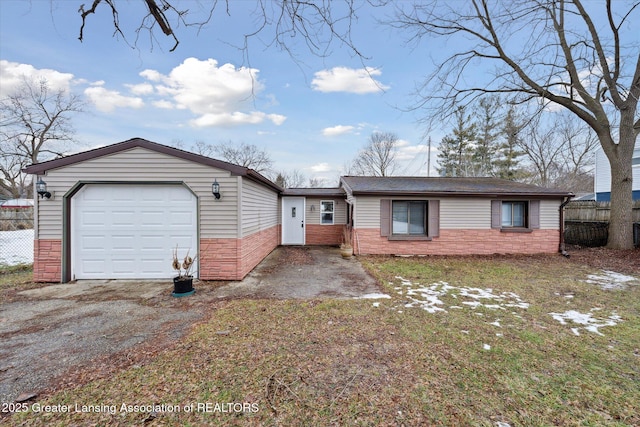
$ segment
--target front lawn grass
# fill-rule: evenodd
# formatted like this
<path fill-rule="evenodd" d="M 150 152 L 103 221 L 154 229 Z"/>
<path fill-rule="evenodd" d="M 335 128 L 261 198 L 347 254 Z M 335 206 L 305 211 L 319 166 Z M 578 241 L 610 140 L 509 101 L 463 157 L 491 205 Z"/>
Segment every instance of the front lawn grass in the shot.
<path fill-rule="evenodd" d="M 622 290 L 605 290 L 582 281 L 595 270 L 571 263 L 558 256 L 531 257 L 454 257 L 408 258 L 374 257 L 361 259 L 368 270 L 379 279 L 390 299 L 368 300 L 232 300 L 219 304 L 209 320 L 195 327 L 190 335 L 146 365 L 128 367 L 116 375 L 57 393 L 38 403 L 56 405 L 115 405 L 115 413 L 28 413 L 13 416 L 10 420 L 20 425 L 130 425 L 147 421 L 154 425 L 364 425 L 591 426 L 627 426 L 640 425 L 640 286 L 637 282 Z M 564 325 L 548 314 L 571 311 L 589 313 L 600 320 L 619 315 L 620 321 L 592 332 L 570 322 Z M 439 311 L 431 312 L 415 305 L 406 307 L 416 295 L 410 290 L 440 282 L 456 289 L 439 295 Z M 177 412 L 135 413 L 121 410 L 123 405 L 179 405 Z M 473 287 L 500 298 L 470 298 L 462 295 Z M 508 305 L 519 299 L 529 307 Z"/>

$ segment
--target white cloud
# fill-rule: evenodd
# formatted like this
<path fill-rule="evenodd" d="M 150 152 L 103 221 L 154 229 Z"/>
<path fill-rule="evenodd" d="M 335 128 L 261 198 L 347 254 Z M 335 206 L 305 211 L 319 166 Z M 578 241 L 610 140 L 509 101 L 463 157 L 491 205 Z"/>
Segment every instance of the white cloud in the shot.
<path fill-rule="evenodd" d="M 277 114 L 270 114 L 252 109 L 251 99 L 263 89 L 263 85 L 258 79 L 259 70 L 245 67 L 236 67 L 229 63 L 219 66 L 215 59 L 200 60 L 196 58 L 187 58 L 166 76 L 154 70 L 144 70 L 140 75 L 155 84 L 154 88 L 157 95 L 163 98 L 155 104 L 167 109 L 170 105 L 177 109 L 186 109 L 199 116 L 190 122 L 194 127 L 231 126 L 249 124 L 258 124 L 268 120 L 277 125 L 281 125 L 287 117 Z M 270 106 L 278 104 L 274 96 L 268 99 Z"/>
<path fill-rule="evenodd" d="M 148 83 L 141 83 L 143 84 L 131 85 L 124 85 L 129 88 L 130 92 L 136 95 L 148 95 L 153 93 L 153 85 L 152 85 Z"/>
<path fill-rule="evenodd" d="M 266 114 L 262 112 L 253 112 L 249 113 L 237 112 L 233 112 L 229 113 L 215 113 L 205 114 L 191 121 L 192 126 L 197 127 L 228 126 L 232 126 L 244 124 L 258 124 L 263 122 L 268 119 L 277 125 L 282 124 L 287 118 L 283 116 L 274 114 Z"/>
<path fill-rule="evenodd" d="M 128 97 L 120 94 L 120 92 L 108 90 L 100 86 L 96 86 L 85 89 L 84 93 L 95 106 L 99 110 L 103 112 L 110 112 L 117 108 L 127 107 L 130 108 L 142 108 L 144 105 L 142 98 L 136 97 Z"/>
<path fill-rule="evenodd" d="M 175 105 L 169 101 L 165 100 L 161 100 L 153 102 L 153 105 L 158 108 L 165 109 L 174 109 L 175 107 Z"/>
<path fill-rule="evenodd" d="M 50 69 L 37 69 L 29 64 L 23 64 L 0 59 L 0 76 L 2 76 L 2 83 L 0 86 L 0 97 L 5 97 L 25 82 L 36 81 L 43 79 L 47 81 L 48 85 L 51 90 L 69 90 L 71 84 L 74 79 L 74 75 L 69 73 L 63 73 Z"/>
<path fill-rule="evenodd" d="M 337 126 L 325 128 L 321 131 L 324 136 L 335 136 L 350 133 L 355 129 L 354 126 L 337 125 Z"/>
<path fill-rule="evenodd" d="M 312 85 L 313 89 L 321 92 L 344 92 L 360 94 L 373 93 L 379 92 L 390 88 L 372 77 L 382 75 L 381 69 L 368 67 L 360 69 L 353 69 L 345 67 L 335 67 L 331 69 L 319 71 L 315 73 L 315 77 L 312 81 Z"/>
<path fill-rule="evenodd" d="M 331 166 L 327 163 L 326 162 L 322 162 L 317 164 L 310 167 L 310 170 L 315 173 L 327 172 L 331 170 Z"/>

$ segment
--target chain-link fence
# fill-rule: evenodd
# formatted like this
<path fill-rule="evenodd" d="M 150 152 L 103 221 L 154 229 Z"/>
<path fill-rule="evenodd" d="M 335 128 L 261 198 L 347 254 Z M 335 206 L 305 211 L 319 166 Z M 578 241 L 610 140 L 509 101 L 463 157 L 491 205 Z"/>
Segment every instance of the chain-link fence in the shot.
<path fill-rule="evenodd" d="M 33 215 L 33 207 L 29 208 L 4 208 L 0 209 L 0 269 L 2 269 L 16 265 L 33 263 L 34 244 Z"/>

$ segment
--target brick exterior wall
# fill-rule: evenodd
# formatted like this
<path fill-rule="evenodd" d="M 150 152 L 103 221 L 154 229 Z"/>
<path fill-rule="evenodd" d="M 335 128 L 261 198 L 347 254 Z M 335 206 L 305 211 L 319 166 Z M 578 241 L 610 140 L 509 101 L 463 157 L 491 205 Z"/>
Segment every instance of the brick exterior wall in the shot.
<path fill-rule="evenodd" d="M 269 254 L 278 246 L 280 234 L 279 235 L 280 226 L 275 226 L 268 229 L 253 234 L 242 239 L 240 247 L 240 266 L 239 270 L 240 276 L 238 280 L 243 278 Z"/>
<path fill-rule="evenodd" d="M 380 229 L 355 229 L 355 254 L 433 255 L 460 255 L 505 253 L 518 254 L 553 253 L 558 252 L 559 244 L 559 230 L 537 229 L 530 233 L 518 233 L 502 232 L 498 230 L 480 230 L 476 229 L 464 230 L 440 230 L 440 236 L 430 241 L 391 241 L 380 235 Z"/>
<path fill-rule="evenodd" d="M 200 279 L 205 280 L 241 280 L 279 244 L 279 226 L 275 226 L 248 236 L 242 239 L 222 238 L 215 238 L 201 239 L 199 257 Z"/>
<path fill-rule="evenodd" d="M 306 245 L 325 245 L 336 246 L 342 244 L 342 233 L 344 225 L 342 224 L 327 225 L 313 224 L 306 224 L 305 239 Z"/>
<path fill-rule="evenodd" d="M 238 249 L 239 239 L 227 238 L 204 238 L 200 240 L 199 263 L 199 275 L 202 280 L 237 280 L 238 274 Z"/>
<path fill-rule="evenodd" d="M 34 251 L 33 280 L 36 282 L 61 282 L 61 240 L 53 239 L 51 240 L 39 239 L 34 240 Z"/>

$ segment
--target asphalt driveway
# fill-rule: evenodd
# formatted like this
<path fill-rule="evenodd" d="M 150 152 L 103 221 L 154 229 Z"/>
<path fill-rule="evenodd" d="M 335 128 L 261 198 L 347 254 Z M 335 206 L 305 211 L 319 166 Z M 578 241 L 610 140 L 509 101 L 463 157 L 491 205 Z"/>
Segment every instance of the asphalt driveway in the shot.
<path fill-rule="evenodd" d="M 82 381 L 89 371 L 97 374 L 137 363 L 141 354 L 151 355 L 177 341 L 197 323 L 215 311 L 217 304 L 229 298 L 305 298 L 356 298 L 380 292 L 376 281 L 367 274 L 356 259 L 342 259 L 337 248 L 281 247 L 274 251 L 241 282 L 200 282 L 195 285 L 196 294 L 182 298 L 173 298 L 171 281 L 80 281 L 76 283 L 51 285 L 19 292 L 11 298 L 0 301 L 0 402 L 12 402 L 19 398 L 42 394 L 58 386 Z"/>

